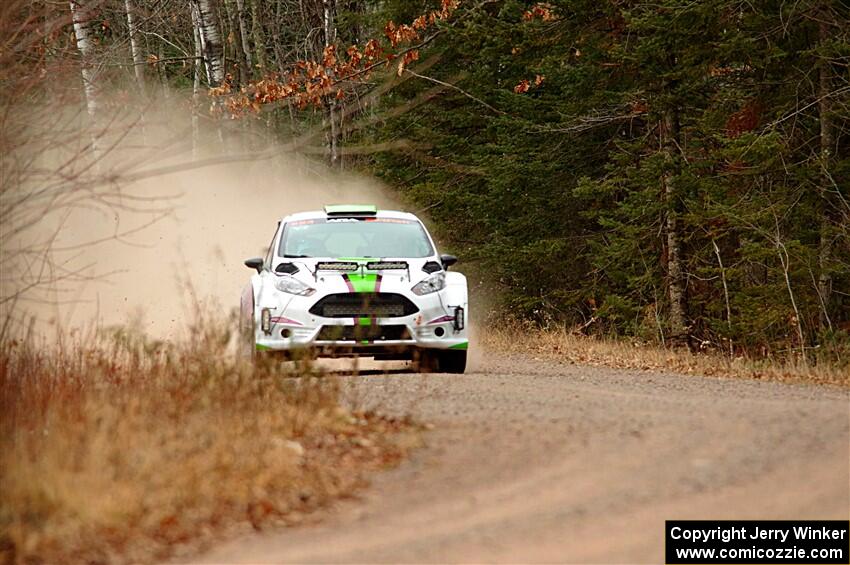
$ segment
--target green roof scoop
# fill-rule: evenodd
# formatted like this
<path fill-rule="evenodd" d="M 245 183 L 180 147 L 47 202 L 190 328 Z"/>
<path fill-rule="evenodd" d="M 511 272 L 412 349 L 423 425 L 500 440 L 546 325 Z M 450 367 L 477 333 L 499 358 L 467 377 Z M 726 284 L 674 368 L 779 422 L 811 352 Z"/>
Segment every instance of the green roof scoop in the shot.
<path fill-rule="evenodd" d="M 377 207 L 374 205 L 340 204 L 338 205 L 328 205 L 324 206 L 324 212 L 329 216 L 375 216 L 377 213 Z"/>

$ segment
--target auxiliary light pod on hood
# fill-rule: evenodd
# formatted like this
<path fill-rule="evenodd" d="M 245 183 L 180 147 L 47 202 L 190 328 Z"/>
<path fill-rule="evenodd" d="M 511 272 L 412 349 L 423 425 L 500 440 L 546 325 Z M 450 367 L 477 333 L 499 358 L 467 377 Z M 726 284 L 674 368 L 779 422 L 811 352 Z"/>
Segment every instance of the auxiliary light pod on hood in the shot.
<path fill-rule="evenodd" d="M 333 271 L 352 272 L 359 269 L 359 264 L 355 262 L 326 261 L 317 263 L 316 268 L 317 271 L 322 270 Z"/>
<path fill-rule="evenodd" d="M 338 261 L 323 261 L 317 263 L 315 269 L 312 273 L 314 280 L 318 281 L 319 271 L 328 271 L 346 273 L 357 271 L 360 267 L 358 263 L 354 262 Z"/>
<path fill-rule="evenodd" d="M 377 261 L 375 262 L 370 262 L 365 265 L 368 270 L 407 270 L 409 267 L 408 263 L 404 261 Z"/>

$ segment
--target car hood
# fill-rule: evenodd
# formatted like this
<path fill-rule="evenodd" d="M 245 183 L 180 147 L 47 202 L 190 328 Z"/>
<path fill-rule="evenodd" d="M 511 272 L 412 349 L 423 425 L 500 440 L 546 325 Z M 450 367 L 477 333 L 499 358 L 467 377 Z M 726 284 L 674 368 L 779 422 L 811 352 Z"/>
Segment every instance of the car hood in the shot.
<path fill-rule="evenodd" d="M 299 269 L 292 276 L 311 286 L 333 292 L 375 292 L 408 289 L 433 274 L 435 266 L 440 267 L 439 258 L 434 257 L 420 258 L 292 258 L 282 259 L 275 263 L 276 270 L 283 263 L 290 263 Z M 435 264 L 429 266 L 431 274 L 423 269 L 429 263 Z M 405 263 L 408 268 L 402 268 Z"/>

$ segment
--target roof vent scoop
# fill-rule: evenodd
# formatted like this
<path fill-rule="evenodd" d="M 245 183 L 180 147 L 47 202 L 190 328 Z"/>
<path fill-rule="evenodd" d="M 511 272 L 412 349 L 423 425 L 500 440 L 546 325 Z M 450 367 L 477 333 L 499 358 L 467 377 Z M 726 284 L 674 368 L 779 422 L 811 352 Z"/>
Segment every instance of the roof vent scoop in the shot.
<path fill-rule="evenodd" d="M 442 266 L 438 263 L 434 261 L 428 261 L 423 265 L 422 270 L 428 274 L 432 274 L 438 272 L 442 270 Z"/>
<path fill-rule="evenodd" d="M 328 205 L 324 206 L 324 211 L 327 216 L 335 217 L 354 217 L 373 216 L 377 215 L 377 207 L 373 205 L 344 205 Z"/>

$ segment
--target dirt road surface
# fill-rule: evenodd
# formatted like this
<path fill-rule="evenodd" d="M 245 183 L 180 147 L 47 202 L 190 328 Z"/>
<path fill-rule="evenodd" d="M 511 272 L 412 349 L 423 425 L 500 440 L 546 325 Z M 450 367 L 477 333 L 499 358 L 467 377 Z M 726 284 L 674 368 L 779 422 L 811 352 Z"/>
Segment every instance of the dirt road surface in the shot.
<path fill-rule="evenodd" d="M 317 524 L 253 535 L 229 541 L 193 561 L 222 563 L 299 562 L 506 562 L 663 563 L 664 519 L 847 519 L 850 506 L 850 405 L 847 391 L 821 387 L 592 368 L 527 357 L 492 357 L 464 376 L 403 374 L 344 377 L 350 393 L 360 402 L 393 412 L 410 413 L 436 427 L 425 435 L 426 445 L 397 469 L 378 475 L 358 499 L 340 503 Z"/>

